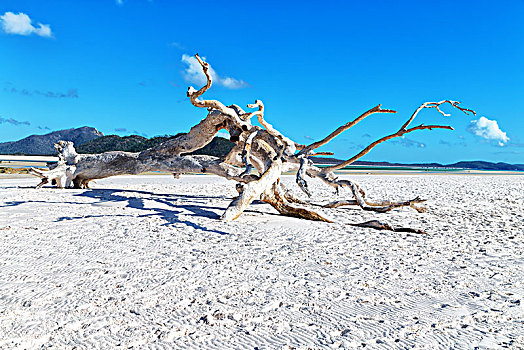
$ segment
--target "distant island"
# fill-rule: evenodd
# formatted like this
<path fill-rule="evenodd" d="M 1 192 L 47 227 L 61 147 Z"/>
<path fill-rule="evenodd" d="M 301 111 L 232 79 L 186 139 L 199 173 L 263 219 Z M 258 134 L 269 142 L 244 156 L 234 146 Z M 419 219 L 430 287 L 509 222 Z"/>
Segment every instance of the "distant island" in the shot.
<path fill-rule="evenodd" d="M 511 164 L 500 162 L 496 163 L 483 161 L 462 161 L 450 164 L 430 163 L 394 163 L 382 161 L 378 162 L 368 161 L 357 161 L 353 163 L 353 165 L 366 166 L 372 166 L 376 167 L 380 166 L 389 167 L 402 167 L 425 168 L 457 168 L 461 169 L 484 170 L 511 171 L 524 171 L 524 164 Z M 319 165 L 326 164 L 336 164 L 343 161 L 335 158 L 310 157 L 314 163 Z"/>
<path fill-rule="evenodd" d="M 75 128 L 56 131 L 43 135 L 32 135 L 17 141 L 0 143 L 0 154 L 11 155 L 56 155 L 54 144 L 60 140 L 70 141 L 74 142 L 77 152 L 86 154 L 91 153 L 100 153 L 111 151 L 139 152 L 155 146 L 168 140 L 182 135 L 185 133 L 179 133 L 175 135 L 167 135 L 148 138 L 137 135 L 132 135 L 123 137 L 116 135 L 105 135 L 95 128 L 84 126 L 86 127 Z M 193 154 L 202 154 L 223 157 L 228 154 L 234 145 L 231 141 L 221 137 L 215 137 L 211 142 L 203 148 L 192 153 Z"/>
<path fill-rule="evenodd" d="M 157 145 L 168 140 L 184 134 L 168 135 L 147 138 L 137 135 L 124 136 L 112 135 L 106 135 L 94 128 L 85 126 L 85 127 L 67 129 L 56 131 L 43 135 L 32 135 L 17 141 L 0 143 L 0 154 L 11 155 L 55 155 L 54 144 L 60 140 L 73 141 L 78 153 L 101 153 L 109 151 L 116 151 L 139 152 Z M 454 168 L 478 170 L 524 171 L 524 164 L 511 164 L 500 162 L 496 163 L 483 161 L 462 161 L 451 164 L 429 163 L 415 163 L 411 164 L 399 163 L 363 161 L 357 161 L 352 165 L 365 166 L 403 167 L 426 168 Z M 203 148 L 192 153 L 197 154 L 210 155 L 222 158 L 226 156 L 234 146 L 233 142 L 221 137 L 215 137 L 211 142 Z M 334 158 L 311 157 L 314 163 L 319 165 L 340 163 L 341 160 Z"/>
<path fill-rule="evenodd" d="M 32 135 L 17 141 L 7 142 L 0 143 L 0 154 L 34 155 L 56 155 L 54 144 L 60 140 L 73 141 L 76 145 L 80 145 L 92 140 L 103 136 L 103 133 L 94 128 L 85 126 L 85 127 L 67 129 L 56 131 L 43 135 Z"/>

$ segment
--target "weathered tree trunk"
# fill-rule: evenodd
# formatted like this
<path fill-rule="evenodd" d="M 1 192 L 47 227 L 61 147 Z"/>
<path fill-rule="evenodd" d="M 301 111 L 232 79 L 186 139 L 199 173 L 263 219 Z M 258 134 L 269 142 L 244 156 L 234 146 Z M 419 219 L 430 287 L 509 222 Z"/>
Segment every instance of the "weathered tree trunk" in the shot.
<path fill-rule="evenodd" d="M 209 73 L 209 65 L 196 55 L 207 78 L 207 84 L 199 90 L 189 87 L 187 95 L 194 106 L 208 109 L 208 115 L 187 133 L 150 149 L 138 153 L 120 152 L 108 152 L 100 154 L 77 154 L 72 142 L 60 141 L 56 146 L 59 157 L 58 165 L 49 171 L 32 169 L 32 174 L 43 179 L 37 187 L 55 181 L 58 187 L 88 188 L 89 181 L 121 174 L 136 174 L 148 171 L 163 171 L 175 174 L 194 173 L 209 173 L 224 177 L 238 182 L 239 196 L 232 201 L 222 216 L 222 220 L 235 220 L 255 200 L 260 199 L 270 204 L 282 214 L 313 220 L 332 222 L 329 218 L 314 210 L 315 204 L 295 198 L 280 184 L 280 176 L 284 171 L 297 170 L 296 183 L 310 197 L 306 177 L 318 178 L 335 189 L 346 187 L 350 189 L 354 198 L 335 201 L 324 205 L 325 209 L 356 204 L 364 210 L 386 212 L 399 207 L 411 207 L 419 211 L 424 211 L 415 205 L 424 201 L 417 197 L 410 201 L 373 203 L 365 200 L 365 194 L 354 182 L 338 179 L 333 172 L 354 162 L 380 143 L 417 130 L 432 129 L 453 129 L 449 126 L 429 125 L 409 126 L 419 112 L 426 108 L 434 108 L 444 115 L 439 106 L 447 103 L 467 114 L 476 112 L 459 106 L 459 102 L 448 100 L 424 103 L 418 108 L 397 132 L 379 139 L 348 160 L 322 169 L 314 166 L 309 157 L 321 154 L 333 154 L 328 152 L 315 153 L 315 149 L 328 143 L 335 137 L 372 114 L 381 113 L 396 113 L 379 105 L 365 112 L 354 120 L 338 128 L 325 138 L 306 146 L 296 143 L 278 131 L 264 119 L 264 104 L 259 99 L 247 108 L 258 108 L 252 112 L 246 112 L 236 105 L 226 106 L 219 101 L 198 99 L 212 86 L 212 79 Z M 183 155 L 205 147 L 221 129 L 227 130 L 236 144 L 224 160 L 211 156 Z M 355 226 L 422 233 L 421 230 L 395 227 L 373 220 L 364 223 L 350 224 Z M 255 115 L 262 127 L 252 125 L 250 121 Z"/>
<path fill-rule="evenodd" d="M 50 171 L 44 171 L 32 168 L 31 172 L 35 175 L 44 178 L 48 182 L 59 179 L 58 187 L 68 187 L 72 183 L 74 188 L 88 188 L 89 181 L 117 175 L 130 175 L 153 171 L 171 172 L 175 174 L 192 173 L 210 173 L 243 183 L 258 179 L 255 175 L 239 177 L 243 170 L 230 165 L 216 157 L 203 155 L 173 156 L 155 155 L 151 153 L 151 149 L 138 153 L 116 151 L 97 154 L 77 154 L 71 141 L 60 141 L 54 146 L 60 152 L 58 165 Z M 69 173 L 69 181 L 60 180 L 64 176 Z"/>

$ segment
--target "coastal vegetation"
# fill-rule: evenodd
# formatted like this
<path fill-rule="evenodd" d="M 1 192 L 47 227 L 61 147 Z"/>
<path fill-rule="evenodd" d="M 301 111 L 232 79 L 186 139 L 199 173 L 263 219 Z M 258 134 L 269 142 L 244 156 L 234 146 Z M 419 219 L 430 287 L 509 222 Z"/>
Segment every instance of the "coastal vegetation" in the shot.
<path fill-rule="evenodd" d="M 159 145 L 169 140 L 185 135 L 185 133 L 179 133 L 175 135 L 170 135 L 158 136 L 150 138 L 146 138 L 142 136 L 136 135 L 125 136 L 111 135 L 103 136 L 82 144 L 76 148 L 78 153 L 83 154 L 96 154 L 111 151 L 140 152 Z M 234 146 L 234 143 L 222 137 L 214 137 L 212 141 L 200 149 L 189 153 L 192 154 L 208 155 L 223 158 L 229 153 Z"/>

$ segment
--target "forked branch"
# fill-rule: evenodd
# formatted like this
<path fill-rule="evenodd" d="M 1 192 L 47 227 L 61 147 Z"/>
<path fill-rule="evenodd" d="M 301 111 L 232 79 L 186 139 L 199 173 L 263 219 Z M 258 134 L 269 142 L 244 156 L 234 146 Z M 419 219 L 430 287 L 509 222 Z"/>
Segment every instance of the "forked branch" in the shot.
<path fill-rule="evenodd" d="M 408 133 L 418 130 L 444 129 L 453 130 L 452 126 L 438 125 L 426 125 L 422 124 L 418 126 L 410 128 L 407 128 L 422 109 L 427 108 L 436 108 L 442 115 L 448 116 L 438 108 L 441 104 L 447 103 L 467 114 L 471 113 L 475 114 L 475 111 L 469 109 L 460 107 L 459 102 L 450 100 L 444 100 L 439 102 L 427 102 L 418 107 L 404 125 L 395 133 L 383 137 L 375 141 L 351 158 L 341 163 L 324 168 L 324 171 L 332 171 L 343 168 L 353 163 L 369 152 L 377 145 L 390 139 L 400 137 Z"/>
<path fill-rule="evenodd" d="M 467 115 L 471 113 L 476 116 L 476 112 L 470 109 L 464 108 L 458 105 L 462 102 L 450 100 L 444 100 L 437 102 L 428 102 L 424 103 L 416 109 L 410 118 L 400 129 L 406 129 L 409 125 L 422 109 L 427 108 L 435 108 L 438 112 L 444 116 L 451 116 L 445 113 L 439 108 L 442 104 L 448 103 L 452 106 L 462 111 Z"/>
<path fill-rule="evenodd" d="M 206 77 L 206 85 L 201 88 L 202 89 L 197 90 L 191 86 L 188 88 L 187 95 L 194 106 L 202 108 L 207 108 L 211 110 L 216 110 L 232 118 L 241 125 L 244 125 L 245 121 L 241 119 L 234 108 L 227 107 L 219 101 L 215 100 L 200 100 L 199 97 L 205 93 L 212 85 L 212 77 L 210 71 L 210 65 L 206 62 L 201 59 L 197 53 L 195 57 L 201 66 Z"/>
<path fill-rule="evenodd" d="M 352 127 L 361 121 L 365 118 L 373 114 L 378 113 L 396 113 L 396 111 L 387 109 L 382 109 L 380 103 L 379 105 L 365 112 L 354 120 L 343 125 L 338 128 L 322 140 L 313 143 L 307 146 L 301 150 L 299 154 L 307 154 L 311 151 L 324 145 L 328 143 L 337 136 L 346 130 Z"/>

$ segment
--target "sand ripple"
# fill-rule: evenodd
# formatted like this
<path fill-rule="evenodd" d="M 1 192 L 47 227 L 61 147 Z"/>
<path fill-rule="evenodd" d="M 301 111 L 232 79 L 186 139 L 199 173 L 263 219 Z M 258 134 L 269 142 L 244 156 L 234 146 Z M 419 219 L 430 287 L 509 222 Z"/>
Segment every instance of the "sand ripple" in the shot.
<path fill-rule="evenodd" d="M 429 200 L 424 215 L 405 209 L 386 214 L 373 214 L 353 208 L 330 209 L 325 212 L 342 223 L 327 224 L 280 217 L 265 203 L 256 203 L 237 221 L 225 224 L 217 219 L 236 192 L 232 183 L 210 176 L 186 176 L 176 181 L 166 176 L 119 177 L 98 181 L 93 191 L 74 190 L 30 189 L 37 179 L 0 179 L 0 348 L 70 348 L 221 349 L 368 348 L 379 349 L 524 348 L 524 176 L 472 176 L 452 175 L 353 176 L 373 199 L 407 199 L 418 195 Z M 377 231 L 346 226 L 343 222 L 360 222 L 379 217 L 403 225 L 427 229 L 429 236 Z M 320 200 L 331 200 L 334 195 L 320 183 L 313 180 L 311 187 Z M 283 179 L 291 185 L 292 177 Z"/>

